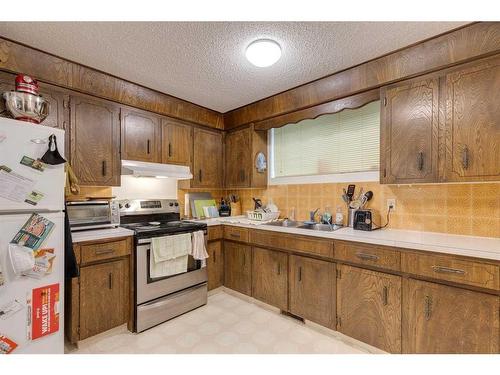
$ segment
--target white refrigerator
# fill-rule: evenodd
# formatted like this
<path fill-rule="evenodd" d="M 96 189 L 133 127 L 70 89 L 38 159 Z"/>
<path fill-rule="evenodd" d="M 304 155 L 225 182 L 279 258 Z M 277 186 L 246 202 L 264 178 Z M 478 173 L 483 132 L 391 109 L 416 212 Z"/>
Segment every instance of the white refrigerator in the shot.
<path fill-rule="evenodd" d="M 0 272 L 0 332 L 0 353 L 17 345 L 11 354 L 46 353 L 56 354 L 64 352 L 64 193 L 65 178 L 64 164 L 42 166 L 43 170 L 39 170 L 37 163 L 30 164 L 30 159 L 35 160 L 42 157 L 49 147 L 49 136 L 55 134 L 59 152 L 64 157 L 64 130 L 10 119 L 0 118 Z M 17 273 L 16 275 L 9 244 L 34 212 L 55 224 L 51 231 L 37 249 L 52 252 L 51 271 L 35 277 Z M 39 294 L 46 300 L 39 305 Z"/>

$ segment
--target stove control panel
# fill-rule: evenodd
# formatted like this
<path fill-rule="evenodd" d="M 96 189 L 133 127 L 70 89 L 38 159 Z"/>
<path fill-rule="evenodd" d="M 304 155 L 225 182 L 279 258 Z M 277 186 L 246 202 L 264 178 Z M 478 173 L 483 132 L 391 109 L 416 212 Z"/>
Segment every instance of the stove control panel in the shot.
<path fill-rule="evenodd" d="M 179 213 L 179 204 L 177 200 L 171 199 L 124 199 L 122 200 L 117 200 L 118 205 L 121 216 L 128 215 L 144 214 L 167 213 Z"/>

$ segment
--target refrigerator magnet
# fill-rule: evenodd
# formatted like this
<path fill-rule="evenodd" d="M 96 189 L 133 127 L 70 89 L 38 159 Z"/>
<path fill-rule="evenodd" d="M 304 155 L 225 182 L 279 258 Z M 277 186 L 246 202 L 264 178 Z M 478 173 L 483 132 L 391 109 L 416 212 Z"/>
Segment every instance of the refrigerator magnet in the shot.
<path fill-rule="evenodd" d="M 12 340 L 5 336 L 0 334 L 0 354 L 9 354 L 16 349 L 18 345 Z"/>
<path fill-rule="evenodd" d="M 56 332 L 59 330 L 59 302 L 60 298 L 59 293 L 59 283 L 57 283 L 34 289 L 27 295 L 27 319 L 27 336 L 29 340 L 34 340 Z"/>

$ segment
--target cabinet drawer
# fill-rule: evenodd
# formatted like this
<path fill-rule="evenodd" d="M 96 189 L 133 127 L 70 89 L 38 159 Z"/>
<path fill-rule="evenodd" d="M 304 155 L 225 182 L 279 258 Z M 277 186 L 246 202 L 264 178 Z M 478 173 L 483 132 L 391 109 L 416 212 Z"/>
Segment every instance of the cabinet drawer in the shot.
<path fill-rule="evenodd" d="M 216 225 L 218 226 L 212 226 L 208 227 L 208 241 L 216 240 L 224 238 L 223 237 L 223 227 L 220 225 Z"/>
<path fill-rule="evenodd" d="M 248 242 L 249 240 L 249 231 L 247 228 L 243 228 L 231 226 L 224 226 L 224 239 L 225 239 L 242 242 Z"/>
<path fill-rule="evenodd" d="M 313 254 L 331 258 L 333 257 L 333 244 L 331 241 L 314 239 L 303 236 L 273 233 L 268 231 L 251 231 L 251 242 L 254 244 L 267 247 L 277 248 L 290 251 L 308 254 Z"/>
<path fill-rule="evenodd" d="M 341 241 L 335 241 L 335 259 L 353 263 L 398 271 L 400 270 L 400 254 L 397 250 L 380 246 L 345 242 Z"/>
<path fill-rule="evenodd" d="M 500 290 L 499 267 L 496 265 L 484 263 L 471 260 L 466 260 L 450 256 L 445 256 L 430 254 L 423 254 L 402 252 L 401 266 L 403 272 L 453 282 L 474 286 L 490 289 Z"/>
<path fill-rule="evenodd" d="M 92 244 L 85 245 L 81 245 L 81 264 L 103 260 L 119 257 L 125 256 L 130 254 L 131 240 L 129 239 L 121 239 L 123 240 L 114 241 Z"/>

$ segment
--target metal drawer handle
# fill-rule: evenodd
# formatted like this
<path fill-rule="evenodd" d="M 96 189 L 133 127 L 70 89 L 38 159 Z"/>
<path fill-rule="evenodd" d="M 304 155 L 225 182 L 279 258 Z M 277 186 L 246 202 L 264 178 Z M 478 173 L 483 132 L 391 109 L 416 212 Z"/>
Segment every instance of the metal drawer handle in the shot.
<path fill-rule="evenodd" d="M 423 152 L 419 152 L 418 157 L 418 170 L 422 171 L 423 170 L 424 162 L 424 156 Z"/>
<path fill-rule="evenodd" d="M 97 255 L 109 254 L 114 252 L 116 250 L 112 249 L 104 249 L 100 250 L 96 250 L 95 253 Z"/>
<path fill-rule="evenodd" d="M 355 255 L 359 258 L 365 260 L 371 260 L 375 261 L 379 260 L 379 256 L 372 254 L 365 253 L 359 252 L 358 251 Z"/>
<path fill-rule="evenodd" d="M 424 312 L 425 318 L 427 321 L 430 320 L 432 313 L 432 297 L 430 296 L 425 296 L 424 308 Z"/>
<path fill-rule="evenodd" d="M 235 238 L 239 238 L 242 236 L 238 233 L 239 234 L 234 233 L 230 233 L 230 236 Z"/>
<path fill-rule="evenodd" d="M 464 275 L 466 272 L 464 270 L 446 267 L 440 266 L 433 265 L 435 266 L 430 267 L 437 273 L 442 273 L 457 274 Z"/>
<path fill-rule="evenodd" d="M 464 146 L 462 153 L 462 165 L 464 169 L 468 169 L 469 165 L 469 150 L 467 146 Z"/>

